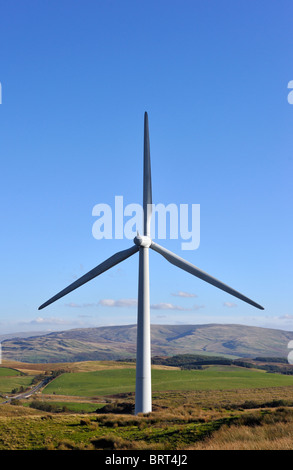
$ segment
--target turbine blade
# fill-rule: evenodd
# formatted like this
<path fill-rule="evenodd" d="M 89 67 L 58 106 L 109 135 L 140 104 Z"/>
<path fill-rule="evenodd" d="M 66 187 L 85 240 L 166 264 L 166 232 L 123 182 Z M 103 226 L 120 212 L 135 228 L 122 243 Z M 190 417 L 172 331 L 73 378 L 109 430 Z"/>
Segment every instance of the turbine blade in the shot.
<path fill-rule="evenodd" d="M 149 128 L 148 119 L 148 115 L 145 111 L 144 120 L 144 160 L 143 183 L 143 199 L 144 221 L 144 235 L 150 236 L 150 223 L 152 208 L 152 193 L 151 174 L 150 151 Z"/>
<path fill-rule="evenodd" d="M 169 262 L 178 267 L 203 280 L 228 293 L 259 309 L 264 310 L 264 308 L 260 305 L 250 299 L 222 282 L 206 273 L 187 261 L 168 250 L 157 244 L 153 242 L 150 247 L 157 252 L 167 259 Z"/>
<path fill-rule="evenodd" d="M 39 311 L 44 308 L 79 287 L 101 274 L 124 260 L 131 256 L 139 250 L 138 246 L 135 245 L 130 248 L 119 252 L 115 254 L 84 275 L 80 278 L 61 291 L 39 307 Z"/>

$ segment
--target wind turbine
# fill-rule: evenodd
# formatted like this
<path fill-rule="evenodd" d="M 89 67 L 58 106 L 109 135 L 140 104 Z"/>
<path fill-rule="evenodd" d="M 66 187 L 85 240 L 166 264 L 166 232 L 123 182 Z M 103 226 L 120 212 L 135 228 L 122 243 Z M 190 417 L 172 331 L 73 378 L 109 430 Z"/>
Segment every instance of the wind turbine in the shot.
<path fill-rule="evenodd" d="M 263 307 L 247 297 L 198 268 L 192 264 L 154 242 L 150 239 L 150 225 L 152 210 L 152 195 L 151 174 L 149 133 L 148 116 L 145 111 L 144 120 L 144 156 L 143 179 L 143 236 L 138 234 L 134 239 L 134 245 L 128 249 L 118 252 L 103 262 L 61 291 L 39 307 L 40 310 L 81 286 L 139 251 L 138 307 L 137 326 L 136 380 L 135 414 L 152 412 L 151 387 L 151 348 L 150 325 L 149 264 L 149 248 L 160 254 L 172 264 L 214 286 L 242 300 L 255 307 L 263 310 Z"/>

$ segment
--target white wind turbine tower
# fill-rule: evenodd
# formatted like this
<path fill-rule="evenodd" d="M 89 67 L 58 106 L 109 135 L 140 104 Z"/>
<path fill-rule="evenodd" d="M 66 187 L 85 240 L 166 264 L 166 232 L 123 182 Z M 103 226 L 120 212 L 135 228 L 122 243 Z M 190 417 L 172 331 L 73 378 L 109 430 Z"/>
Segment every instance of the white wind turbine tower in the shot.
<path fill-rule="evenodd" d="M 149 248 L 150 248 L 163 256 L 172 264 L 228 293 L 244 301 L 255 307 L 263 310 L 264 308 L 258 304 L 237 291 L 211 276 L 175 254 L 152 241 L 150 237 L 150 226 L 152 207 L 152 197 L 150 151 L 148 117 L 146 112 L 144 118 L 144 160 L 143 183 L 143 209 L 144 213 L 143 236 L 137 235 L 134 239 L 134 244 L 131 248 L 118 252 L 106 260 L 61 291 L 39 307 L 40 310 L 96 277 L 139 251 L 138 309 L 137 326 L 136 380 L 136 388 L 135 413 L 147 413 L 152 411 L 151 388 L 151 348 L 150 325 L 149 274 Z"/>

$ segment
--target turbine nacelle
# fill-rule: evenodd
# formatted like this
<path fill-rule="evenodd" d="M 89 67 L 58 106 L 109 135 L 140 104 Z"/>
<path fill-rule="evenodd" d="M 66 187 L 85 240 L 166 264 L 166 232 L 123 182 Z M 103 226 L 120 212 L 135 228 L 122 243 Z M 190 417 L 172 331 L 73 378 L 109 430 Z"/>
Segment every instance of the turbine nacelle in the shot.
<path fill-rule="evenodd" d="M 145 235 L 140 235 L 138 232 L 137 235 L 133 240 L 135 244 L 139 247 L 149 248 L 151 246 L 152 242 L 152 241 L 150 237 Z"/>

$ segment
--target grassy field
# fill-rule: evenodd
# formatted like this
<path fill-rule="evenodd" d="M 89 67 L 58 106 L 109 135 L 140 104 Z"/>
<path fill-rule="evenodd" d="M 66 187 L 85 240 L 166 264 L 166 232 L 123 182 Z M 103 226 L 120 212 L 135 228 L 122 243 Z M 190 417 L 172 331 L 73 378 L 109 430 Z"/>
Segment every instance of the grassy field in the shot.
<path fill-rule="evenodd" d="M 14 376 L 21 375 L 21 374 L 18 370 L 7 368 L 0 368 L 0 379 L 1 381 L 1 377 Z"/>
<path fill-rule="evenodd" d="M 285 385 L 293 385 L 293 376 L 289 376 L 277 374 L 269 374 L 259 370 L 254 370 L 230 366 L 212 366 L 202 370 L 162 370 L 158 369 L 152 370 L 152 387 L 153 391 L 185 390 L 203 390 L 260 388 L 264 388 Z M 135 388 L 135 368 L 126 369 L 104 370 L 64 374 L 48 384 L 42 393 L 49 394 L 56 394 L 78 396 L 100 396 L 134 392 Z"/>
<path fill-rule="evenodd" d="M 0 450 L 43 449 L 79 449 L 83 450 L 102 449 L 114 450 L 119 449 L 130 450 L 149 449 L 153 450 L 264 449 L 282 449 L 293 450 L 293 376 L 267 373 L 261 370 L 230 366 L 209 366 L 201 370 L 183 370 L 161 366 L 152 366 L 153 412 L 146 415 L 133 416 L 135 377 L 135 365 L 130 363 L 100 362 L 65 363 L 61 367 L 69 372 L 57 377 L 39 393 L 29 399 L 0 405 Z M 11 364 L 9 368 L 0 368 L 0 394 L 14 384 L 10 381 L 26 379 L 28 384 L 36 374 L 49 372 L 50 364 L 41 370 L 39 365 L 25 364 Z"/>
<path fill-rule="evenodd" d="M 5 395 L 11 393 L 12 390 L 20 389 L 21 387 L 25 388 L 29 387 L 34 376 L 28 375 L 24 375 L 22 372 L 15 369 L 0 367 L 0 394 Z"/>

